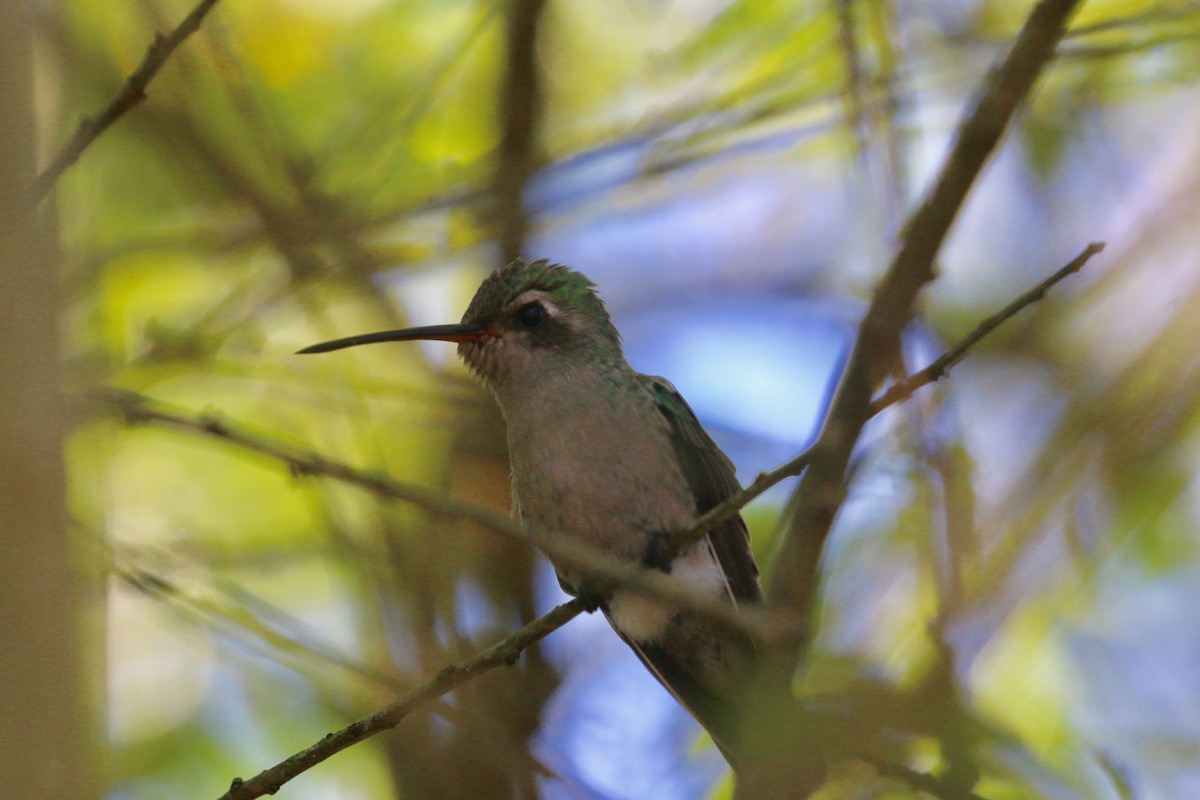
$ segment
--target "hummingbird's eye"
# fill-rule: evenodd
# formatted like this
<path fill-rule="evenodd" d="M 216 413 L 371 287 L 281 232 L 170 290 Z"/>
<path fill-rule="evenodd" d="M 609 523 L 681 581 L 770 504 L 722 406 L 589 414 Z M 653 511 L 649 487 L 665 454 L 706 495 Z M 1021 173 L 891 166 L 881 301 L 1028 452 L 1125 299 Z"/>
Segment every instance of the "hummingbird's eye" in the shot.
<path fill-rule="evenodd" d="M 527 304 L 520 308 L 517 313 L 518 319 L 523 326 L 528 329 L 537 328 L 548 319 L 548 313 L 541 303 L 535 301 Z"/>

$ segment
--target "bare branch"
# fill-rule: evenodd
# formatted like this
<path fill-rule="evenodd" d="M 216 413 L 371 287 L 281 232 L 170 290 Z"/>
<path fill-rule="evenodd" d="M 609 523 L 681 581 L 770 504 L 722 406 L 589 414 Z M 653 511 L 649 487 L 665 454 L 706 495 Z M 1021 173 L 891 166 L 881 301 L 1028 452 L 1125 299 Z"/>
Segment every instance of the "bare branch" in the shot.
<path fill-rule="evenodd" d="M 1001 138 L 1016 111 L 1052 57 L 1079 0 L 1043 0 L 1033 10 L 1003 64 L 987 78 L 971 111 L 960 125 L 953 147 L 933 188 L 907 223 L 900 246 L 859 327 L 859 333 L 795 499 L 792 518 L 775 562 L 768 602 L 807 622 L 815 599 L 819 563 L 830 528 L 843 499 L 846 472 L 851 452 L 872 412 L 871 396 L 878 385 L 899 365 L 899 336 L 910 319 L 918 292 L 935 277 L 933 262 L 974 181 Z M 803 638 L 794 643 L 797 657 L 806 644 Z"/>
<path fill-rule="evenodd" d="M 247 593 L 234 597 L 227 589 L 209 586 L 201 593 L 158 571 L 143 566 L 122 564 L 108 551 L 108 573 L 130 588 L 155 599 L 188 621 L 218 632 L 254 651 L 277 659 L 280 650 L 299 653 L 306 657 L 340 669 L 391 693 L 397 693 L 412 685 L 412 681 L 395 673 L 378 670 L 364 663 L 357 662 L 339 652 L 336 647 L 316 639 L 312 632 L 297 630 L 293 622 L 272 605 Z M 224 610 L 235 603 L 241 611 L 250 604 L 253 614 L 248 618 Z M 263 615 L 269 615 L 270 623 L 265 625 L 256 624 Z"/>
<path fill-rule="evenodd" d="M 905 401 L 917 390 L 944 377 L 949 370 L 963 360 L 970 349 L 999 326 L 1028 306 L 1042 299 L 1048 290 L 1067 277 L 1077 272 L 1095 255 L 1103 251 L 1105 244 L 1100 242 L 1090 244 L 1073 260 L 1049 277 L 982 322 L 966 337 L 927 367 L 890 387 L 884 394 L 872 401 L 870 408 L 872 416 L 890 405 Z"/>
<path fill-rule="evenodd" d="M 120 407 L 131 422 L 153 422 L 208 435 L 283 462 L 297 475 L 322 475 L 353 484 L 380 496 L 409 501 L 440 514 L 468 519 L 503 535 L 519 537 L 542 548 L 557 549 L 559 542 L 528 531 L 506 516 L 489 508 L 464 502 L 432 490 L 365 473 L 319 455 L 302 452 L 263 437 L 243 432 L 214 417 L 192 418 L 152 408 L 147 398 L 132 392 L 105 389 L 99 398 Z M 241 800 L 274 793 L 282 784 L 339 751 L 395 725 L 412 710 L 507 660 L 580 613 L 579 601 L 572 601 L 539 618 L 492 648 L 455 667 L 451 667 L 383 709 L 329 736 L 247 781 L 236 780 L 222 800 Z M 775 616 L 744 608 L 736 613 L 723 604 L 714 609 L 702 598 L 682 592 L 655 573 L 615 564 L 602 553 L 588 553 L 589 547 L 565 548 L 574 552 L 556 556 L 579 558 L 582 566 L 620 584 L 637 587 L 704 613 L 715 613 L 720 621 L 741 627 L 764 639 L 789 632 Z M 1088 246 L 1078 257 L 979 325 L 973 332 L 935 361 L 870 404 L 870 416 L 906 399 L 920 388 L 941 378 L 989 333 L 1024 308 L 1041 299 L 1049 288 L 1077 271 L 1104 246 L 1097 243 Z M 804 470 L 812 453 L 811 448 L 770 472 L 762 473 L 743 490 L 700 517 L 673 539 L 671 553 L 676 553 L 740 511 L 742 507 L 779 482 Z M 968 792 L 948 793 L 933 777 L 899 768 L 880 770 L 939 797 L 975 797 Z"/>
<path fill-rule="evenodd" d="M 507 56 L 506 73 L 500 107 L 501 138 L 493 181 L 493 212 L 499 228 L 497 234 L 501 263 L 507 263 L 521 256 L 528 233 L 529 222 L 524 203 L 525 188 L 536 167 L 543 103 L 542 81 L 538 61 L 538 42 L 541 18 L 547 0 L 509 0 L 506 30 Z"/>
<path fill-rule="evenodd" d="M 467 519 L 495 533 L 525 541 L 617 585 L 628 586 L 671 601 L 762 638 L 771 638 L 793 629 L 795 624 L 782 622 L 775 614 L 745 608 L 735 612 L 724 603 L 714 602 L 682 590 L 654 571 L 628 567 L 595 548 L 525 528 L 506 514 L 489 507 L 464 501 L 444 493 L 377 474 L 368 473 L 313 452 L 300 450 L 264 436 L 252 434 L 211 415 L 192 417 L 153 407 L 148 397 L 127 390 L 103 389 L 95 395 L 102 401 L 119 407 L 130 423 L 152 422 L 206 435 L 283 462 L 293 474 L 329 477 L 356 486 L 381 497 L 405 501 L 447 517 Z M 1027 306 L 1041 299 L 1050 288 L 1081 269 L 1091 257 L 1103 250 L 1103 243 L 1092 243 L 1072 261 L 991 316 L 930 365 L 898 383 L 870 404 L 869 417 L 908 399 L 917 390 L 944 377 L 983 338 Z M 742 508 L 785 479 L 802 474 L 816 450 L 816 444 L 771 471 L 760 473 L 751 483 L 676 533 L 664 552 L 671 559 L 719 525 L 739 514 Z"/>
<path fill-rule="evenodd" d="M 209 436 L 282 462 L 296 475 L 325 476 L 361 488 L 379 497 L 405 501 L 444 517 L 469 520 L 495 533 L 533 545 L 555 559 L 574 566 L 606 583 L 629 588 L 693 611 L 723 625 L 741 630 L 759 639 L 769 639 L 795 632 L 779 627 L 781 617 L 765 609 L 744 607 L 740 610 L 718 599 L 702 596 L 684 587 L 656 570 L 620 562 L 598 548 L 560 536 L 553 536 L 521 524 L 506 513 L 487 506 L 462 500 L 440 491 L 394 479 L 385 475 L 365 473 L 339 461 L 295 448 L 265 436 L 250 433 L 211 415 L 193 417 L 154 407 L 146 397 L 126 390 L 104 389 L 95 394 L 99 400 L 119 407 L 130 423 L 154 423 Z"/>
<path fill-rule="evenodd" d="M 251 433 L 211 415 L 193 417 L 154 407 L 148 397 L 127 390 L 103 389 L 95 395 L 102 401 L 119 407 L 130 423 L 151 422 L 210 436 L 284 463 L 293 474 L 329 477 L 356 486 L 381 497 L 405 501 L 444 516 L 470 520 L 500 535 L 525 541 L 617 585 L 628 586 L 677 603 L 759 637 L 770 638 L 795 628 L 793 624 L 785 624 L 774 614 L 760 614 L 758 609 L 744 608 L 735 612 L 724 603 L 714 602 L 682 590 L 654 571 L 628 567 L 595 548 L 525 528 L 506 514 L 489 507 L 464 501 L 445 493 L 378 474 L 367 473 L 339 461 Z M 917 390 L 944 377 L 983 338 L 1027 306 L 1041 299 L 1050 288 L 1081 269 L 1092 256 L 1103 250 L 1103 243 L 1092 243 L 1071 262 L 991 316 L 930 365 L 901 381 L 870 404 L 869 417 L 908 399 Z M 716 527 L 740 513 L 741 509 L 783 480 L 803 473 L 817 446 L 811 447 L 771 471 L 760 473 L 751 483 L 676 533 L 663 553 L 671 559 Z"/>
<path fill-rule="evenodd" d="M 1050 288 L 1081 269 L 1090 258 L 1104 249 L 1104 243 L 1092 243 L 1075 259 L 994 314 L 985 319 L 967 336 L 926 367 L 894 385 L 870 403 L 868 420 L 887 408 L 905 401 L 921 388 L 942 378 L 956 365 L 985 337 L 1024 308 L 1042 299 Z M 819 446 L 814 445 L 770 472 L 761 473 L 743 489 L 696 519 L 692 524 L 677 532 L 664 553 L 670 559 L 716 527 L 739 513 L 742 508 L 774 486 L 786 479 L 802 474 Z"/>
<path fill-rule="evenodd" d="M 582 603 L 576 599 L 559 606 L 513 633 L 500 642 L 466 661 L 445 667 L 432 678 L 381 709 L 356 721 L 338 732 L 328 734 L 310 746 L 248 780 L 234 779 L 229 789 L 219 800 L 248 800 L 277 792 L 283 784 L 342 750 L 395 726 L 416 709 L 481 674 L 501 665 L 514 664 L 523 651 L 568 622 L 584 610 Z"/>
<path fill-rule="evenodd" d="M 63 172 L 77 161 L 85 150 L 117 120 L 144 100 L 147 87 L 173 53 L 199 26 L 218 0 L 201 0 L 183 20 L 167 37 L 157 33 L 138 67 L 128 77 L 116 95 L 98 115 L 81 120 L 76 132 L 68 143 L 34 181 L 31 190 L 36 201 L 42 199 L 54 185 Z"/>

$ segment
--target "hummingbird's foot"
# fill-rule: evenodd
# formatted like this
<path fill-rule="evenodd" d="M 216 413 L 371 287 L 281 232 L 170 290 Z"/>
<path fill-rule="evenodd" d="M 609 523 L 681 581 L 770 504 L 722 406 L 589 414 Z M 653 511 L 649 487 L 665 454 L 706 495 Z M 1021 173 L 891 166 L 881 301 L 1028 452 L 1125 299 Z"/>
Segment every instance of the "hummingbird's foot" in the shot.
<path fill-rule="evenodd" d="M 608 596 L 594 587 L 591 582 L 585 579 L 581 583 L 575 592 L 575 596 L 582 604 L 586 613 L 593 613 L 597 610 L 607 611 Z"/>
<path fill-rule="evenodd" d="M 657 531 L 652 533 L 643 554 L 642 561 L 643 565 L 649 568 L 658 570 L 666 574 L 671 574 L 673 556 L 669 555 L 673 538 L 672 533 Z"/>

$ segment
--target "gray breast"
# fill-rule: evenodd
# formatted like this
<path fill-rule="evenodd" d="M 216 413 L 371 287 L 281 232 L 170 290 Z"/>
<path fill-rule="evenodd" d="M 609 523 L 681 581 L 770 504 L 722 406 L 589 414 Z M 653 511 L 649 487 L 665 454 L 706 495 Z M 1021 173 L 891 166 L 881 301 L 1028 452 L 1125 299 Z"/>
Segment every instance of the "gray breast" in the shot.
<path fill-rule="evenodd" d="M 543 530 L 573 537 L 604 549 L 621 559 L 639 559 L 652 533 L 669 531 L 689 521 L 695 514 L 694 501 L 672 450 L 665 422 L 644 392 L 615 392 L 610 385 L 571 385 L 570 389 L 523 398 L 538 405 L 538 413 L 514 413 L 514 409 L 504 408 L 509 421 L 509 440 L 514 495 L 524 518 Z"/>

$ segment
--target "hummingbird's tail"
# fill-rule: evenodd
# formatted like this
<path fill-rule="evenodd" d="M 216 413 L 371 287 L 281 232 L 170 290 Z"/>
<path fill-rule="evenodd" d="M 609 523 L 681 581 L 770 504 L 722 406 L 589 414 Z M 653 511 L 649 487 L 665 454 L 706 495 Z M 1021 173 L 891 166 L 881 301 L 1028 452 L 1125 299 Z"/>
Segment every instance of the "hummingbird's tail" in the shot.
<path fill-rule="evenodd" d="M 703 686 L 666 648 L 658 645 L 635 642 L 622 633 L 622 637 L 656 679 L 705 729 L 732 768 L 736 771 L 738 766 L 737 749 L 735 743 L 737 724 L 734 707 L 721 697 Z"/>

